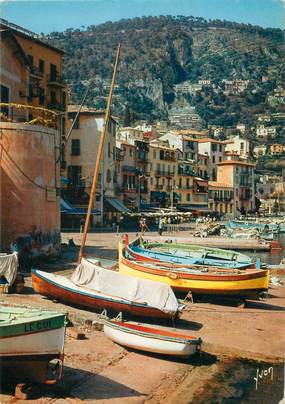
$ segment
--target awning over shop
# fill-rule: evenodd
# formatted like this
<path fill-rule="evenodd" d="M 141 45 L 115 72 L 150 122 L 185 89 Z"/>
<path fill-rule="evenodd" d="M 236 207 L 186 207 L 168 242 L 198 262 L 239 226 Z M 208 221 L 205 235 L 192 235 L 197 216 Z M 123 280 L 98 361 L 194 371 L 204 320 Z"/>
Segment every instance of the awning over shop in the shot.
<path fill-rule="evenodd" d="M 195 179 L 195 183 L 196 182 L 198 186 L 203 187 L 207 186 L 208 182 L 207 180 L 197 179 Z"/>
<path fill-rule="evenodd" d="M 140 207 L 141 211 L 146 210 L 144 211 L 154 210 L 158 208 L 158 204 L 157 203 L 145 204 L 141 203 Z"/>
<path fill-rule="evenodd" d="M 86 215 L 87 213 L 87 208 L 77 208 L 71 205 L 68 201 L 61 198 L 61 213 L 75 215 Z M 100 211 L 95 209 L 92 209 L 91 212 L 92 215 L 100 215 Z"/>
<path fill-rule="evenodd" d="M 116 210 L 121 213 L 127 213 L 131 212 L 123 203 L 115 198 L 111 197 L 105 197 L 104 200 Z"/>
<path fill-rule="evenodd" d="M 183 204 L 184 205 L 181 204 L 177 205 L 177 207 L 179 210 L 186 211 L 196 211 L 211 212 L 212 210 L 208 208 L 208 206 L 207 205 Z"/>

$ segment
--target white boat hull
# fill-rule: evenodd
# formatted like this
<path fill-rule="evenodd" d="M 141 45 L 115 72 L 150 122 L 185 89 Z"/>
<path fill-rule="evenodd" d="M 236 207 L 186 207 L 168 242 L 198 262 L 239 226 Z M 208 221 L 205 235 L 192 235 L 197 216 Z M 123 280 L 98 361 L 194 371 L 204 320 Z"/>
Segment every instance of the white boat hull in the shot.
<path fill-rule="evenodd" d="M 0 343 L 0 356 L 15 356 L 36 355 L 59 354 L 63 353 L 65 331 L 65 327 L 49 330 L 44 330 L 41 332 L 32 333 L 28 334 L 23 334 L 15 336 L 10 336 L 5 338 L 1 338 Z"/>
<path fill-rule="evenodd" d="M 127 332 L 118 329 L 114 329 L 106 324 L 104 326 L 104 331 L 105 335 L 118 344 L 127 347 L 139 350 L 156 353 L 170 355 L 180 356 L 187 357 L 196 353 L 198 348 L 198 344 L 183 343 L 181 342 L 167 341 L 156 338 L 147 337 Z"/>

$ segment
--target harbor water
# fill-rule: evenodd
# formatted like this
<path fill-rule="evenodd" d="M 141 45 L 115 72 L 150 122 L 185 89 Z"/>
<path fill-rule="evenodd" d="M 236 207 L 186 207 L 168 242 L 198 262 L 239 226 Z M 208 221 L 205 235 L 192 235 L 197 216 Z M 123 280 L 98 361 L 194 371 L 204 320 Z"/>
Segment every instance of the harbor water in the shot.
<path fill-rule="evenodd" d="M 278 239 L 276 239 L 280 242 L 282 249 L 280 250 L 268 252 L 261 252 L 263 251 L 258 252 L 254 252 L 250 251 L 246 252 L 245 253 L 250 256 L 254 256 L 258 258 L 260 258 L 261 262 L 272 265 L 278 265 L 283 260 L 281 259 L 285 259 L 285 233 L 282 233 L 278 235 Z"/>

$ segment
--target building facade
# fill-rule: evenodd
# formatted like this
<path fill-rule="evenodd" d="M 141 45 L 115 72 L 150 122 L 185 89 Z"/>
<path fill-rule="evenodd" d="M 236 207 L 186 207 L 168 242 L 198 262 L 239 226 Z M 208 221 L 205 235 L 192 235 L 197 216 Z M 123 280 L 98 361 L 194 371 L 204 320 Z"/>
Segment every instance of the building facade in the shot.
<path fill-rule="evenodd" d="M 74 125 L 65 151 L 66 175 L 69 184 L 65 190 L 64 196 L 69 202 L 78 207 L 87 208 L 92 184 L 95 165 L 97 158 L 99 145 L 103 129 L 105 112 L 85 107 L 83 107 Z M 114 221 L 118 220 L 121 213 L 115 200 L 115 186 L 118 176 L 116 172 L 116 121 L 110 116 L 100 164 L 100 169 L 97 181 L 96 194 L 94 199 L 93 208 L 101 213 L 98 215 L 94 215 L 92 219 L 91 225 L 97 225 L 110 224 Z M 69 106 L 68 111 L 67 131 L 72 126 L 78 110 L 79 106 Z"/>
<path fill-rule="evenodd" d="M 19 251 L 20 257 L 25 256 L 25 263 L 33 256 L 56 254 L 60 251 L 60 151 L 61 139 L 64 135 L 62 129 L 65 107 L 65 85 L 61 79 L 62 59 L 63 52 L 41 41 L 37 35 L 32 32 L 1 19 L 1 67 L 0 71 L 1 79 L 1 102 L 0 127 L 2 135 L 0 142 L 1 149 L 0 180 L 0 211 L 1 221 L 0 242 L 2 251 L 13 249 Z M 61 107 L 51 102 L 52 92 L 56 95 L 54 99 L 61 103 Z M 57 73 L 56 77 L 50 77 L 51 71 Z"/>
<path fill-rule="evenodd" d="M 213 212 L 232 218 L 234 217 L 234 192 L 233 187 L 224 183 L 219 182 L 215 181 L 209 181 L 208 185 L 209 201 L 209 209 Z"/>
<path fill-rule="evenodd" d="M 225 151 L 226 143 L 222 141 L 219 141 L 211 138 L 207 138 L 205 139 L 199 139 L 198 144 L 198 150 L 200 154 L 205 154 L 208 156 L 209 160 L 209 178 L 212 182 L 213 181 L 217 180 L 217 164 L 221 162 L 225 159 Z"/>
<path fill-rule="evenodd" d="M 232 188 L 234 193 L 233 198 L 233 213 L 235 217 L 245 213 L 254 211 L 255 207 L 255 202 L 254 169 L 255 165 L 250 163 L 245 162 L 236 160 L 230 161 L 224 161 L 217 164 L 217 182 L 222 183 L 228 185 Z"/>
<path fill-rule="evenodd" d="M 225 142 L 226 146 L 225 147 L 225 152 L 231 153 L 235 153 L 242 158 L 247 158 L 250 152 L 250 143 L 248 140 L 244 139 L 239 136 L 234 136 L 234 137 L 226 141 Z"/>
<path fill-rule="evenodd" d="M 149 163 L 149 181 L 150 203 L 155 204 L 159 207 L 165 207 L 170 206 L 173 201 L 174 195 L 173 197 L 175 183 L 174 182 L 176 174 L 176 161 L 177 163 L 176 151 L 172 148 L 167 147 L 157 143 L 151 142 L 149 146 L 149 153 L 148 157 Z"/>

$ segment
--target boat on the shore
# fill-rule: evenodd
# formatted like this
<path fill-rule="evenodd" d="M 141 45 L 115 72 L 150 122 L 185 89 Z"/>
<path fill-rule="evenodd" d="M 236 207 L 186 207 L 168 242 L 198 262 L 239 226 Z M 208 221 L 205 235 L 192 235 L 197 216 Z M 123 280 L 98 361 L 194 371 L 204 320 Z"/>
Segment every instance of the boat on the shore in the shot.
<path fill-rule="evenodd" d="M 66 314 L 50 311 L 46 311 L 38 309 L 7 307 L 3 305 L 0 309 L 0 358 L 1 368 L 10 374 L 16 379 L 23 381 L 36 382 L 50 384 L 55 383 L 62 378 L 62 373 L 64 354 L 64 343 L 66 319 Z M 58 361 L 55 367 L 54 360 Z"/>
<path fill-rule="evenodd" d="M 226 227 L 225 229 L 221 230 L 221 235 L 225 237 L 225 236 L 232 239 L 241 240 L 239 239 L 249 240 L 260 240 L 261 243 L 263 239 L 264 240 L 267 241 L 271 241 L 275 239 L 275 234 L 271 231 L 261 231 L 258 229 L 252 228 L 248 228 L 240 229 L 242 228 L 233 229 Z"/>
<path fill-rule="evenodd" d="M 125 255 L 123 246 L 119 244 L 119 271 L 124 274 L 131 276 L 163 282 L 171 286 L 175 291 L 186 292 L 199 295 L 224 295 L 242 298 L 258 298 L 262 292 L 267 292 L 269 283 L 269 270 L 245 269 L 239 270 L 239 269 L 198 266 L 200 265 L 185 266 L 161 262 L 145 262 L 128 259 Z"/>
<path fill-rule="evenodd" d="M 224 250 L 216 248 L 201 247 L 201 246 L 185 244 L 163 243 L 144 243 L 141 238 L 135 240 L 131 243 L 128 242 L 128 235 L 125 236 L 126 244 L 126 254 L 138 261 L 149 262 L 165 262 L 184 265 L 206 265 L 221 267 L 241 269 L 255 266 L 250 257 L 234 251 Z"/>
<path fill-rule="evenodd" d="M 189 357 L 197 352 L 202 342 L 200 338 L 188 335 L 184 333 L 175 331 L 171 331 L 160 328 L 149 327 L 142 324 L 137 324 L 112 321 L 105 321 L 104 326 L 104 332 L 106 336 L 116 343 L 123 346 L 148 352 L 184 357 Z"/>
<path fill-rule="evenodd" d="M 64 276 L 44 272 L 37 270 L 32 270 L 32 286 L 37 293 L 65 302 L 93 309 L 105 309 L 117 312 L 125 312 L 137 316 L 142 316 L 156 318 L 175 318 L 179 316 L 184 306 L 179 304 L 170 286 L 150 280 L 146 280 L 127 276 L 118 272 L 106 269 L 83 259 L 81 264 L 79 265 L 70 279 Z"/>
<path fill-rule="evenodd" d="M 227 225 L 230 229 L 257 229 L 262 232 L 266 232 L 267 230 L 276 234 L 280 233 L 280 225 L 279 223 L 265 222 L 250 221 L 234 220 L 230 220 Z"/>
<path fill-rule="evenodd" d="M 18 269 L 18 254 L 15 252 L 11 254 L 0 253 L 0 285 L 1 289 L 5 291 L 6 294 L 11 286 L 12 287 L 16 281 Z"/>

